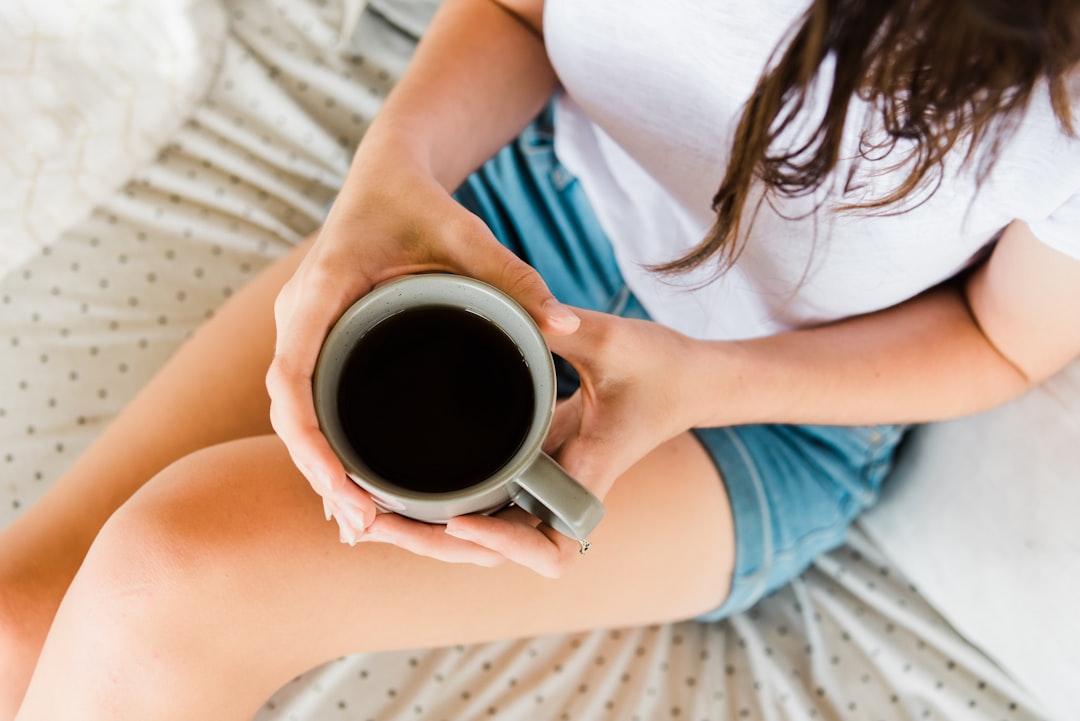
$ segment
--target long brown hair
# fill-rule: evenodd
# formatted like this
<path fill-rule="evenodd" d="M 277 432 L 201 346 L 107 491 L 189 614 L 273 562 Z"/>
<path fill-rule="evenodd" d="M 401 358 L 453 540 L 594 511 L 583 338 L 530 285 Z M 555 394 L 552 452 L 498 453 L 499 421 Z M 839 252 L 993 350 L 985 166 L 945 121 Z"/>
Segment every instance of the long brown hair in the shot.
<path fill-rule="evenodd" d="M 860 157 L 885 159 L 900 143 L 911 150 L 890 163 L 891 170 L 907 168 L 907 175 L 886 195 L 858 203 L 840 204 L 836 210 L 886 211 L 897 203 L 938 180 L 946 154 L 958 147 L 966 164 L 977 160 L 978 180 L 984 179 L 999 149 L 1041 80 L 1045 83 L 1055 115 L 1064 131 L 1074 135 L 1067 88 L 1068 77 L 1080 57 L 1080 0 L 814 0 L 781 54 L 779 48 L 744 109 L 736 129 L 729 166 L 712 203 L 718 217 L 707 237 L 686 255 L 652 268 L 665 274 L 689 271 L 716 257 L 721 270 L 731 266 L 741 250 L 743 217 L 756 186 L 761 193 L 758 201 L 814 194 L 837 167 L 850 104 L 855 97 L 867 102 L 885 131 L 873 140 L 863 128 Z M 774 147 L 776 140 L 802 118 L 812 84 L 829 56 L 834 59 L 831 89 L 820 125 L 802 147 Z"/>

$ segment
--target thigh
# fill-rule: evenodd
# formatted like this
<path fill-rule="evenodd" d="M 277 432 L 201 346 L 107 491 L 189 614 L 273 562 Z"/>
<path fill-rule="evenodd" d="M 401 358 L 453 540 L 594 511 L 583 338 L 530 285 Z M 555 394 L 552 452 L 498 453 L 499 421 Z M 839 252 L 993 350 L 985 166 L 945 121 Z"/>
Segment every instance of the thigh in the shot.
<path fill-rule="evenodd" d="M 381 543 L 341 544 L 335 524 L 325 522 L 320 501 L 294 467 L 277 436 L 246 439 L 208 449 L 169 469 L 135 497 L 127 511 L 142 517 L 153 534 L 191 544 L 207 561 L 259 582 L 259 595 L 272 604 L 283 603 L 281 610 L 310 608 L 315 603 L 331 613 L 342 646 L 325 649 L 333 653 L 464 643 L 614 625 L 618 626 L 686 619 L 724 599 L 732 567 L 733 542 L 727 497 L 713 461 L 691 434 L 683 434 L 655 449 L 619 479 L 605 499 L 606 517 L 591 537 L 592 547 L 563 578 L 551 581 L 510 562 L 495 568 L 439 562 Z M 363 607 L 376 611 L 376 619 L 412 618 L 409 629 L 388 629 L 386 638 L 375 637 L 379 630 L 362 625 Z M 162 513 L 179 527 L 162 530 Z M 349 617 L 356 619 L 356 631 L 349 631 Z M 424 613 L 435 614 L 431 622 L 423 621 Z M 452 629 L 444 621 L 459 619 Z"/>
<path fill-rule="evenodd" d="M 707 453 L 686 433 L 656 449 L 620 479 L 605 501 L 609 513 L 592 537 L 595 546 L 560 580 L 548 580 L 510 563 L 494 568 L 437 562 L 382 543 L 367 542 L 351 547 L 338 542 L 336 527 L 323 519 L 320 501 L 293 466 L 282 443 L 274 436 L 241 440 L 202 451 L 170 467 L 140 491 L 110 520 L 89 554 L 54 625 L 39 674 L 64 676 L 82 654 L 65 646 L 65 638 L 80 637 L 85 609 L 92 607 L 103 625 L 113 617 L 137 623 L 148 644 L 168 644 L 157 633 L 181 634 L 198 658 L 231 664 L 227 683 L 237 682 L 238 668 L 260 677 L 248 679 L 256 694 L 268 694 L 299 671 L 346 653 L 481 642 L 502 638 L 686 619 L 718 604 L 726 593 L 732 562 L 731 526 L 723 486 Z"/>

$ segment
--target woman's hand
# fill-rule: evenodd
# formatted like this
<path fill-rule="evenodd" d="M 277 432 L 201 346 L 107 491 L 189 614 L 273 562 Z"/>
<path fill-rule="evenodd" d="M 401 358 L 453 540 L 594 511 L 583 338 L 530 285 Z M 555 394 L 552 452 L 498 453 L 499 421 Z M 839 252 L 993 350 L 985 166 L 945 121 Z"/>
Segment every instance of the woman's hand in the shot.
<path fill-rule="evenodd" d="M 696 387 L 692 374 L 684 373 L 684 362 L 701 344 L 660 324 L 579 310 L 581 325 L 573 335 L 548 336 L 553 350 L 576 366 L 581 378 L 581 389 L 558 405 L 544 449 L 574 477 L 602 500 L 619 476 L 659 445 L 695 425 Z M 417 522 L 392 514 L 379 515 L 362 539 L 389 542 L 417 553 L 447 561 L 494 565 L 510 560 L 548 577 L 559 577 L 580 551 L 579 541 L 564 536 L 521 509 L 512 507 L 491 516 L 470 515 L 453 518 L 445 527 Z"/>
<path fill-rule="evenodd" d="M 625 471 L 662 443 L 695 426 L 702 403 L 696 377 L 687 370 L 691 358 L 700 356 L 706 345 L 658 323 L 578 310 L 583 322 L 573 337 L 549 337 L 551 349 L 571 363 L 580 374 L 581 388 L 558 407 L 545 447 L 572 475 L 602 497 Z"/>
<path fill-rule="evenodd" d="M 326 223 L 293 277 L 285 284 L 274 306 L 277 335 L 275 355 L 267 376 L 272 425 L 286 445 L 295 464 L 323 499 L 328 519 L 332 514 L 340 524 L 342 541 L 352 541 L 373 522 L 377 510 L 368 495 L 348 479 L 342 465 L 319 430 L 312 399 L 312 377 L 318 353 L 332 325 L 353 302 L 384 281 L 406 274 L 434 271 L 452 271 L 487 282 L 514 297 L 551 337 L 574 332 L 578 324 L 577 315 L 557 302 L 536 272 L 496 241 L 482 221 L 461 207 L 434 178 L 424 163 L 411 157 L 407 145 L 384 140 L 362 147 Z"/>

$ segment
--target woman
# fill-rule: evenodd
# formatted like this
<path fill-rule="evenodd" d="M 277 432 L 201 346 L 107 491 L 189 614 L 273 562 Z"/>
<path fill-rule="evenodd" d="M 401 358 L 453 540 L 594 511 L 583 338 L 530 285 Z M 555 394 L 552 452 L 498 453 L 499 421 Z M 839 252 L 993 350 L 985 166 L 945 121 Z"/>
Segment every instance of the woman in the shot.
<path fill-rule="evenodd" d="M 280 685 L 306 668 L 349 652 L 447 644 L 689 618 L 714 619 L 747 607 L 839 541 L 850 518 L 873 500 L 905 424 L 973 412 L 1012 399 L 1080 354 L 1073 309 L 1080 300 L 1080 145 L 1072 136 L 1068 83 L 1080 52 L 1080 7 L 1074 2 L 1001 3 L 923 0 L 732 3 L 547 0 L 450 0 L 438 14 L 409 71 L 366 136 L 322 231 L 237 296 L 188 343 L 42 502 L 6 531 L 0 549 L 3 684 L 0 716 L 20 719 L 245 719 Z M 352 301 L 389 277 L 447 269 L 486 280 L 515 296 L 538 321 L 554 351 L 574 365 L 582 386 L 559 407 L 547 448 L 606 504 L 607 514 L 588 551 L 516 509 L 433 527 L 376 511 L 369 498 L 348 480 L 314 423 L 310 384 L 313 362 L 329 326 Z M 543 110 L 560 85 L 554 108 L 556 160 Z"/>

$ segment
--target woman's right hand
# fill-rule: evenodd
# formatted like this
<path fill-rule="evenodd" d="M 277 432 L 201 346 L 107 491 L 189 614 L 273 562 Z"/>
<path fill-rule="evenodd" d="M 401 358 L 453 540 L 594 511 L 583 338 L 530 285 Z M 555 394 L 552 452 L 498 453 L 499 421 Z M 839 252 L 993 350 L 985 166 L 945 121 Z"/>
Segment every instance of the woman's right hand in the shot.
<path fill-rule="evenodd" d="M 337 518 L 343 541 L 353 543 L 375 518 L 376 508 L 368 495 L 347 477 L 343 467 L 319 429 L 312 398 L 312 377 L 319 350 L 333 324 L 352 303 L 381 283 L 406 274 L 436 271 L 454 272 L 487 282 L 515 298 L 548 334 L 563 335 L 575 331 L 579 321 L 574 312 L 557 302 L 537 272 L 499 243 L 480 219 L 460 206 L 435 179 L 422 160 L 412 156 L 405 144 L 396 147 L 391 141 L 362 145 L 324 226 L 293 277 L 283 287 L 274 306 L 277 334 L 275 355 L 267 376 L 272 425 L 287 447 L 296 466 L 323 500 L 327 516 Z"/>

